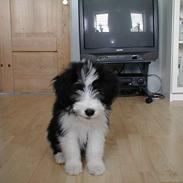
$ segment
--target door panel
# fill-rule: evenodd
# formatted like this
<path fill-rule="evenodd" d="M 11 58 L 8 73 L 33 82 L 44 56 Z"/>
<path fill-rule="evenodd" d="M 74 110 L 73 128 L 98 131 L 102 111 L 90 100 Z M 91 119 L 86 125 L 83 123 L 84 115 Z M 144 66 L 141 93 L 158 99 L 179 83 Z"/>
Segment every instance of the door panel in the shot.
<path fill-rule="evenodd" d="M 11 33 L 10 14 L 10 10 L 9 12 L 10 5 L 8 0 L 0 0 L 0 92 L 12 92 L 14 88 L 13 85 L 13 71 L 12 58 L 11 39 Z"/>
<path fill-rule="evenodd" d="M 51 34 L 49 33 L 55 34 L 56 30 L 57 17 L 57 13 L 58 1 L 56 0 L 11 0 L 11 13 L 13 22 L 12 23 L 12 29 L 13 34 L 25 33 L 32 34 L 40 33 L 44 33 Z"/>
<path fill-rule="evenodd" d="M 11 0 L 11 8 L 12 30 L 12 39 L 13 51 L 56 51 L 56 41 L 57 19 L 57 14 L 58 0 Z"/>
<path fill-rule="evenodd" d="M 40 92 L 38 93 L 43 92 L 51 92 L 52 90 L 51 82 L 50 82 L 52 77 L 44 76 L 44 75 L 37 77 L 36 75 L 26 76 L 21 75 L 17 77 L 16 76 L 15 85 L 15 91 L 16 93 L 23 92 L 23 93 L 25 92 L 29 93 L 30 92 L 35 92 L 33 93 Z"/>
<path fill-rule="evenodd" d="M 13 53 L 14 70 L 15 84 L 15 91 L 17 92 L 21 92 L 38 91 L 36 90 L 43 91 L 47 91 L 51 90 L 51 80 L 56 76 L 58 72 L 58 68 L 57 53 L 55 52 L 48 52 L 50 53 L 42 52 L 16 52 L 18 53 Z"/>
<path fill-rule="evenodd" d="M 70 6 L 63 6 L 62 0 L 0 0 L 0 14 L 3 18 L 0 21 L 1 32 L 0 33 L 0 63 L 4 66 L 0 70 L 0 75 L 3 79 L 0 78 L 0 91 L 30 92 L 34 91 L 38 92 L 51 91 L 50 80 L 67 66 L 70 61 Z M 6 88 L 6 82 L 10 83 Z"/>
<path fill-rule="evenodd" d="M 44 38 L 38 37 L 15 37 L 17 38 L 12 38 L 12 50 L 15 51 L 57 51 L 56 38 L 56 37 L 49 38 L 49 37 Z"/>

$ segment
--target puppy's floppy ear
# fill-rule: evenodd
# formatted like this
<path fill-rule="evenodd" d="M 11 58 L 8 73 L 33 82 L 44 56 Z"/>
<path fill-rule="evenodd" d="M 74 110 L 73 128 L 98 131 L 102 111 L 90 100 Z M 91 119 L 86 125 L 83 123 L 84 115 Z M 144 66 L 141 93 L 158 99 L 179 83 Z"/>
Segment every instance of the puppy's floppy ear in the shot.
<path fill-rule="evenodd" d="M 116 75 L 111 71 L 105 67 L 100 65 L 97 69 L 98 71 L 98 73 L 100 73 L 98 81 L 98 85 L 95 89 L 99 90 L 102 95 L 100 97 L 103 103 L 110 107 L 110 106 L 115 98 L 118 96 L 119 92 L 119 81 Z"/>
<path fill-rule="evenodd" d="M 60 75 L 56 76 L 53 80 L 54 81 L 53 86 L 54 87 L 57 98 L 57 102 L 58 102 L 60 106 L 64 107 L 68 107 L 71 103 L 72 86 L 75 81 L 77 77 L 75 72 L 70 68 Z"/>
<path fill-rule="evenodd" d="M 105 84 L 103 85 L 104 91 L 104 96 L 105 94 L 104 101 L 105 103 L 110 106 L 115 98 L 118 96 L 119 92 L 119 81 L 117 77 L 114 73 L 110 72 L 107 72 L 109 73 L 104 76 L 104 80 L 106 81 L 107 85 Z"/>

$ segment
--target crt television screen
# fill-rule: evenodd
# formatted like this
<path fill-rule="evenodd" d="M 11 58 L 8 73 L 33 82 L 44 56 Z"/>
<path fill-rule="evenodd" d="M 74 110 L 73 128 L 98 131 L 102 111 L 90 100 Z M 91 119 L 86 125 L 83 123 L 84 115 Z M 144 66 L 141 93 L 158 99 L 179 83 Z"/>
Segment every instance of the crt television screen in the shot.
<path fill-rule="evenodd" d="M 153 6 L 153 0 L 83 0 L 83 15 L 84 37 L 84 48 L 87 49 L 110 48 L 118 48 L 150 47 L 154 47 L 154 26 L 153 11 L 154 13 Z"/>

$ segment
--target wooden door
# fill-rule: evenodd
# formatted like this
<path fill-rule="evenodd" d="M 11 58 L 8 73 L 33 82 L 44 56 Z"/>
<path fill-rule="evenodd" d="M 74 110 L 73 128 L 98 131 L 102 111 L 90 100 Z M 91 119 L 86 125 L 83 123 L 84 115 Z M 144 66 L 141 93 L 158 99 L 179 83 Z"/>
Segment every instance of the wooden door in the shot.
<path fill-rule="evenodd" d="M 31 92 L 43 92 L 51 90 L 51 79 L 61 71 L 70 62 L 70 41 L 69 16 L 70 10 L 69 5 L 63 5 L 61 0 L 0 0 L 0 28 L 4 30 L 0 34 L 0 77 L 1 75 L 0 84 L 0 91 Z"/>

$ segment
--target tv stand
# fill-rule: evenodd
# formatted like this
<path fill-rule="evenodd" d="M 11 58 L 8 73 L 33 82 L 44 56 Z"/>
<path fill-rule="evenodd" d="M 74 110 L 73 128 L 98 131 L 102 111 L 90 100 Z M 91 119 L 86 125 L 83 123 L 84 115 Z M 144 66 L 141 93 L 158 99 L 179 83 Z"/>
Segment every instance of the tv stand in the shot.
<path fill-rule="evenodd" d="M 105 65 L 110 69 L 112 69 L 113 72 L 118 76 L 120 84 L 120 95 L 126 96 L 133 95 L 142 95 L 148 97 L 145 99 L 146 103 L 150 103 L 153 102 L 153 95 L 148 90 L 148 72 L 150 61 L 143 61 L 145 62 L 140 61 L 136 60 L 138 61 L 126 61 L 117 63 L 113 63 L 111 62 Z M 130 64 L 138 68 L 137 72 L 132 72 L 126 69 Z"/>

